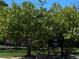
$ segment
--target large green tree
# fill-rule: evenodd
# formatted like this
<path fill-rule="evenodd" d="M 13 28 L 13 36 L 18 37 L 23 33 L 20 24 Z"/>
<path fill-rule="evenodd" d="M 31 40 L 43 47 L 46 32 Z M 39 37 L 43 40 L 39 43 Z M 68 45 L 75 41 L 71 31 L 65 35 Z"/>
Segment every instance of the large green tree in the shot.
<path fill-rule="evenodd" d="M 79 32 L 78 34 L 79 30 L 79 12 L 77 12 L 77 10 L 74 6 L 70 7 L 68 7 L 62 8 L 61 5 L 60 5 L 57 3 L 53 4 L 53 6 L 48 10 L 47 10 L 43 7 L 42 7 L 38 9 L 31 3 L 29 2 L 25 2 L 27 3 L 24 3 L 20 6 L 18 6 L 18 5 L 14 3 L 11 8 L 5 7 L 0 10 L 0 38 L 3 39 L 10 39 L 14 40 L 18 43 L 20 44 L 23 43 L 29 46 L 32 46 L 34 48 L 47 47 L 48 45 L 48 40 L 53 39 L 51 38 L 55 38 L 59 39 L 63 38 L 63 40 L 72 40 L 72 41 L 74 40 L 79 41 Z M 28 52 L 30 51 L 29 49 Z"/>

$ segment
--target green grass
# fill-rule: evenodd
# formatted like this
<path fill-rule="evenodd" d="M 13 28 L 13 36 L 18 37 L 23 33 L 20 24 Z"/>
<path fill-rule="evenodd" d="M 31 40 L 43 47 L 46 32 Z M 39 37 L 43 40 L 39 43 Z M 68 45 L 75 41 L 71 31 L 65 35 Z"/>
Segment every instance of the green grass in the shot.
<path fill-rule="evenodd" d="M 26 55 L 26 53 L 0 53 L 0 57 L 20 57 Z"/>
<path fill-rule="evenodd" d="M 79 48 L 75 50 L 77 51 L 75 52 L 79 52 Z"/>
<path fill-rule="evenodd" d="M 27 51 L 25 50 L 0 50 L 0 57 L 18 57 L 25 56 Z"/>
<path fill-rule="evenodd" d="M 27 50 L 25 49 L 8 49 L 4 50 L 6 49 L 2 50 L 0 48 L 0 57 L 18 57 L 25 56 L 27 54 Z M 73 51 L 75 51 L 74 54 L 75 55 L 79 56 L 79 48 L 78 48 Z M 36 55 L 37 54 L 36 51 L 32 50 L 32 55 Z M 45 54 L 47 54 L 47 50 L 44 50 Z"/>
<path fill-rule="evenodd" d="M 74 48 L 74 53 L 72 54 L 79 56 L 79 48 Z"/>
<path fill-rule="evenodd" d="M 0 50 L 0 53 L 26 53 L 28 51 L 26 50 Z"/>

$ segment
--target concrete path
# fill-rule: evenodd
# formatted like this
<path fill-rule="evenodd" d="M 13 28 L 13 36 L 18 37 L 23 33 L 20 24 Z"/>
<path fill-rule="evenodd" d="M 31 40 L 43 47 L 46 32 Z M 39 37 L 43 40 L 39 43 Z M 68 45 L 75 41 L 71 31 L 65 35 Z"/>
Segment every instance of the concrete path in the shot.
<path fill-rule="evenodd" d="M 1 59 L 21 59 L 21 57 L 12 57 L 10 58 L 0 58 Z"/>
<path fill-rule="evenodd" d="M 76 57 L 72 57 L 71 59 L 79 59 L 79 56 L 74 56 Z"/>
<path fill-rule="evenodd" d="M 9 58 L 0 58 L 1 59 L 21 59 L 21 57 L 11 57 Z M 75 56 L 73 55 L 72 54 L 71 59 L 79 59 L 79 56 Z"/>

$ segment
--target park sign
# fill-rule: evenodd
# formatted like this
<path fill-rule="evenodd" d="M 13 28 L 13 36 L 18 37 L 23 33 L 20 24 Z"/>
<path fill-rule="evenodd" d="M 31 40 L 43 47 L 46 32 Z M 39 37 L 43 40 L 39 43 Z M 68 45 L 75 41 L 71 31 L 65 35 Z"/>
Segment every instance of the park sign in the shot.
<path fill-rule="evenodd" d="M 48 41 L 48 46 L 52 48 L 57 48 L 58 47 L 63 48 L 61 47 L 69 48 L 70 47 L 75 48 L 79 48 L 79 41 L 76 41 L 72 39 L 73 40 L 61 39 L 63 38 L 59 39 L 57 38 L 53 38 Z"/>
<path fill-rule="evenodd" d="M 57 39 L 56 38 L 49 40 L 49 44 L 48 42 L 49 47 L 56 48 L 57 47 L 61 47 L 62 45 L 62 43 L 60 39 Z"/>

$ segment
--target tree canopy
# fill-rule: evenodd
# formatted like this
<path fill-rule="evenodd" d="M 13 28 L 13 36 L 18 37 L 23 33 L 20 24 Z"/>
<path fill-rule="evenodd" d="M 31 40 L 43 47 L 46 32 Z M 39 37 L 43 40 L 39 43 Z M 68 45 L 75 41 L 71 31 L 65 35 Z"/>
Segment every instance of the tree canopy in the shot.
<path fill-rule="evenodd" d="M 59 39 L 63 36 L 65 41 L 65 39 L 69 40 L 72 39 L 70 40 L 75 40 L 79 41 L 79 13 L 76 8 L 75 6 L 68 7 L 62 8 L 61 5 L 60 5 L 57 3 L 53 4 L 53 6 L 48 10 L 47 10 L 44 8 L 37 9 L 32 3 L 25 2 L 27 3 L 24 3 L 20 6 L 16 6 L 18 5 L 14 3 L 12 7 L 11 8 L 5 7 L 0 10 L 0 39 L 10 39 L 18 41 L 21 43 L 24 39 L 24 41 L 28 41 L 28 39 L 29 37 L 32 41 L 34 47 L 40 47 L 47 46 L 48 40 L 52 39 L 54 37 Z"/>
<path fill-rule="evenodd" d="M 0 8 L 4 6 L 9 6 L 4 2 L 2 1 L 4 0 L 0 0 Z"/>

